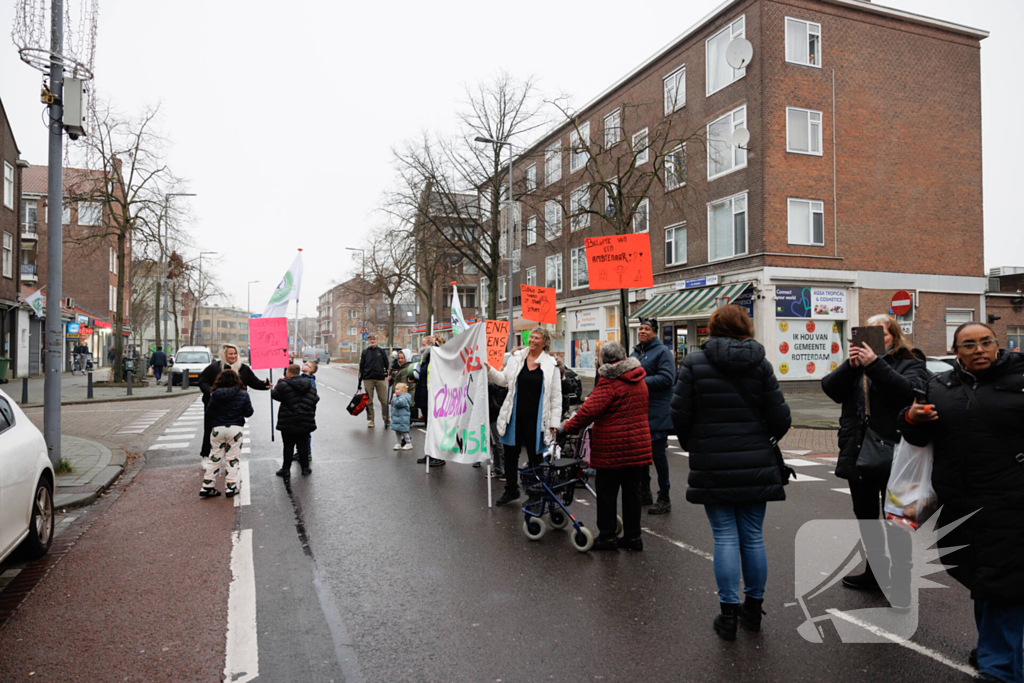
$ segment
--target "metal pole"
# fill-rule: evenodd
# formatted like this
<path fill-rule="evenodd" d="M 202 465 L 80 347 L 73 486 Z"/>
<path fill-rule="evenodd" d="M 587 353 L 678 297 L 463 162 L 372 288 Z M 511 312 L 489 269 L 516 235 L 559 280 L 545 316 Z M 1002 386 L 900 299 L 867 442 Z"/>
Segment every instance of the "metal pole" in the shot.
<path fill-rule="evenodd" d="M 47 200 L 49 207 L 47 225 L 48 248 L 47 253 L 48 270 L 47 289 L 44 394 L 44 434 L 52 465 L 57 468 L 61 459 L 61 368 L 62 346 L 61 324 L 62 280 L 62 207 L 63 63 L 60 55 L 63 49 L 63 0 L 53 0 L 51 6 L 51 39 L 50 88 L 54 101 L 49 107 L 48 191 Z"/>
<path fill-rule="evenodd" d="M 89 370 L 87 380 L 87 398 L 90 399 L 94 398 L 93 381 L 93 372 Z"/>
<path fill-rule="evenodd" d="M 128 370 L 126 373 L 127 385 L 127 395 L 130 396 L 133 394 L 132 389 L 132 370 Z"/>
<path fill-rule="evenodd" d="M 509 163 L 509 211 L 508 242 L 509 268 L 508 291 L 508 310 L 509 328 L 508 351 L 511 352 L 514 347 L 513 340 L 513 253 L 512 245 L 514 224 L 513 215 L 514 208 L 513 195 L 513 177 L 512 173 L 513 153 L 512 144 L 505 142 L 509 149 L 510 156 Z"/>

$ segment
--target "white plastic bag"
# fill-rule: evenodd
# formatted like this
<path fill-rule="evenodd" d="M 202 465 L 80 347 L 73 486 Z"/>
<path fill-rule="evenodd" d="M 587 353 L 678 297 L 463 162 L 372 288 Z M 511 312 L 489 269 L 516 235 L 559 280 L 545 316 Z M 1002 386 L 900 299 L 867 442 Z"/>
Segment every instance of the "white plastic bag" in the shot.
<path fill-rule="evenodd" d="M 920 448 L 909 443 L 902 438 L 895 450 L 884 505 L 884 511 L 887 520 L 915 529 L 925 522 L 938 507 L 938 503 L 931 481 L 933 462 L 933 450 L 931 444 Z"/>

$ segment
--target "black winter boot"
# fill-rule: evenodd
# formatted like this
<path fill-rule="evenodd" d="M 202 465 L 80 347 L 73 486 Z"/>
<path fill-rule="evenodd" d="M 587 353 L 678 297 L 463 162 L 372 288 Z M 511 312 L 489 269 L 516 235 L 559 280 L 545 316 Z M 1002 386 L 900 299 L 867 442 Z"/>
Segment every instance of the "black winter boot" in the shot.
<path fill-rule="evenodd" d="M 842 579 L 842 584 L 847 587 L 860 590 L 880 590 L 879 583 L 870 565 L 866 565 L 864 573 L 858 574 L 852 574 L 847 576 Z"/>
<path fill-rule="evenodd" d="M 665 514 L 671 511 L 671 501 L 667 492 L 659 492 L 656 504 L 649 508 L 647 512 L 652 515 L 658 515 Z"/>
<path fill-rule="evenodd" d="M 723 640 L 732 641 L 736 640 L 737 622 L 737 616 L 741 610 L 740 604 L 724 603 L 720 603 L 720 613 L 715 619 L 713 625 L 717 633 Z"/>
<path fill-rule="evenodd" d="M 762 608 L 763 603 L 763 599 L 755 599 L 746 597 L 739 615 L 739 622 L 748 630 L 754 632 L 760 632 L 762 617 L 765 613 Z"/>

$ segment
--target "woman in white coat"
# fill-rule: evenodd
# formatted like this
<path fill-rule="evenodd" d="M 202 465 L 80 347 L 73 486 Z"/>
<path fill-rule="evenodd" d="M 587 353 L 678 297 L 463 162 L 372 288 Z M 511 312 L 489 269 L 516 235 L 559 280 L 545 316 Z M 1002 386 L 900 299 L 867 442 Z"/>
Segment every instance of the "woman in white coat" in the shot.
<path fill-rule="evenodd" d="M 518 499 L 520 494 L 518 473 L 521 450 L 525 447 L 530 467 L 539 465 L 560 424 L 562 402 L 560 377 L 555 358 L 550 355 L 550 334 L 543 326 L 531 331 L 528 348 L 513 351 L 501 372 L 488 368 L 490 381 L 498 385 L 508 387 L 508 393 L 500 409 L 496 425 L 500 443 L 504 446 L 504 469 L 506 476 L 505 492 L 496 502 L 496 506 L 503 506 Z"/>

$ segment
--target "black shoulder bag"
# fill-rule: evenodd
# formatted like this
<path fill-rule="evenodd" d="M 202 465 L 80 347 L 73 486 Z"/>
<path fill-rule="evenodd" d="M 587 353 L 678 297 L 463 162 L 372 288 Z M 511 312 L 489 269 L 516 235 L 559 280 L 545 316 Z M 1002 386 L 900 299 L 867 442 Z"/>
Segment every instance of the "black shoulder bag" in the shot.
<path fill-rule="evenodd" d="M 757 421 L 762 425 L 763 430 L 771 445 L 780 474 L 783 486 L 788 485 L 790 479 L 796 479 L 796 473 L 794 469 L 785 464 L 782 452 L 777 441 L 772 435 L 764 419 L 754 405 L 750 398 L 743 390 L 736 378 L 726 375 L 726 377 L 733 385 L 737 393 L 741 398 Z"/>
<path fill-rule="evenodd" d="M 869 424 L 871 412 L 870 403 L 870 388 L 866 373 L 862 378 L 865 403 L 865 416 L 863 426 L 863 437 L 855 465 L 855 471 L 858 475 L 887 480 L 890 476 L 896 442 L 879 435 Z"/>

